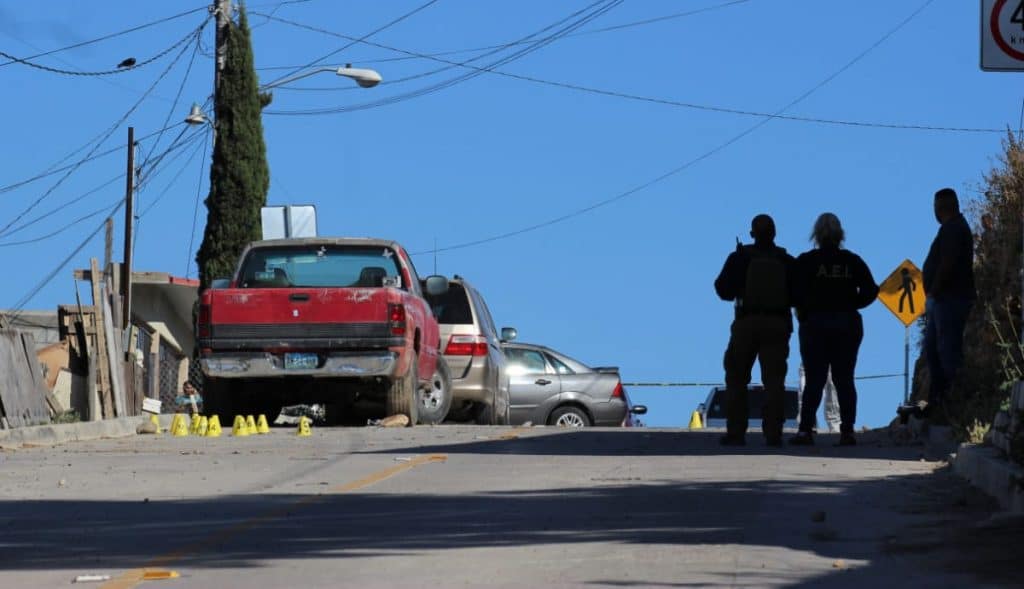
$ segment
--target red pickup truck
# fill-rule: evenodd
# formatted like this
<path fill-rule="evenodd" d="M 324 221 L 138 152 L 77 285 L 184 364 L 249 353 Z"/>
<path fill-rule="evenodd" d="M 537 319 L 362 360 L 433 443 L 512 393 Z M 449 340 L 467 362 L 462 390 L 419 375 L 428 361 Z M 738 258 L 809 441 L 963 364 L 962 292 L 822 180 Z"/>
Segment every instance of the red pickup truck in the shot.
<path fill-rule="evenodd" d="M 196 330 L 201 366 L 204 375 L 203 398 L 207 413 L 232 414 L 265 413 L 272 421 L 283 405 L 318 402 L 333 407 L 354 407 L 358 400 L 383 405 L 384 415 L 406 414 L 411 423 L 436 423 L 444 420 L 451 402 L 451 381 L 447 366 L 439 351 L 439 327 L 422 292 L 443 294 L 449 286 L 444 276 L 430 276 L 422 284 L 406 251 L 394 241 L 360 238 L 301 238 L 254 242 L 246 248 L 232 280 L 217 281 L 201 295 Z"/>

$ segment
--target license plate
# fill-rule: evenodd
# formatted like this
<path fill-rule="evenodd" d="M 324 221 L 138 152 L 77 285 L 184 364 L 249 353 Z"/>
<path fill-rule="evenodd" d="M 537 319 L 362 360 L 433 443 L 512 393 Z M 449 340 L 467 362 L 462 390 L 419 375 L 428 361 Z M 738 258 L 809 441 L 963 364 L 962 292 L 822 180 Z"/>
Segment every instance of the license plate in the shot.
<path fill-rule="evenodd" d="M 289 370 L 316 369 L 318 365 L 318 358 L 317 354 L 309 353 L 286 353 L 284 356 L 284 369 Z"/>

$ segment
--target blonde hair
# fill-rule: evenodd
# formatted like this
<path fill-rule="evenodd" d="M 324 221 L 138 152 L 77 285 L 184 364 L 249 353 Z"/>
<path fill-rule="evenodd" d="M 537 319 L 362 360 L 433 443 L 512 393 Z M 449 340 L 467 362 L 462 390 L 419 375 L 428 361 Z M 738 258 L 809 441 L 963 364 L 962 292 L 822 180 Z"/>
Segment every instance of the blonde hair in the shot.
<path fill-rule="evenodd" d="M 820 215 L 815 222 L 811 235 L 811 240 L 816 243 L 819 248 L 824 247 L 840 247 L 845 239 L 845 233 L 838 217 L 834 213 L 827 212 Z"/>

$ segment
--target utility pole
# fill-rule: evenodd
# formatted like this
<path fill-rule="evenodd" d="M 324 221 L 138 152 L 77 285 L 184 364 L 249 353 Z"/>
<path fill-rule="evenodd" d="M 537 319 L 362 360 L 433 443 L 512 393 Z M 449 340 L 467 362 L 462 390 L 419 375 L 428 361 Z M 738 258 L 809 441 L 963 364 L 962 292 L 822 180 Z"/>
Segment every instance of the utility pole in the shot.
<path fill-rule="evenodd" d="M 231 0 L 214 0 L 214 4 L 212 9 L 216 15 L 217 22 L 215 34 L 215 46 L 216 56 L 215 63 L 214 90 L 214 112 L 216 117 L 216 108 L 219 103 L 219 94 L 221 83 L 221 75 L 226 65 L 227 53 L 227 40 L 228 30 L 231 20 Z"/>
<path fill-rule="evenodd" d="M 134 127 L 128 127 L 128 151 L 127 156 L 125 221 L 124 252 L 121 281 L 123 292 L 123 304 L 122 327 L 129 327 L 131 323 L 131 302 L 132 286 L 131 282 L 132 270 L 132 260 L 134 197 L 134 154 L 135 150 L 134 137 Z"/>

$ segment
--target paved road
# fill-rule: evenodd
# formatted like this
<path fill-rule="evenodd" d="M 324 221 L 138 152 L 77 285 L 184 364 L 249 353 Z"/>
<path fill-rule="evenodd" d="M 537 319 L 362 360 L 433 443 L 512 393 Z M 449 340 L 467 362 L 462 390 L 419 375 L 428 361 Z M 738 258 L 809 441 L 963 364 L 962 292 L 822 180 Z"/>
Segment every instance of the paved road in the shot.
<path fill-rule="evenodd" d="M 205 439 L 147 436 L 0 452 L 0 587 L 65 587 L 76 575 L 98 573 L 114 577 L 93 587 L 136 587 L 143 567 L 177 571 L 180 578 L 158 582 L 158 587 L 543 587 L 547 586 L 636 587 L 746 586 L 827 587 L 903 586 L 958 587 L 1000 580 L 999 575 L 973 576 L 990 568 L 964 546 L 971 521 L 989 516 L 987 503 L 942 471 L 942 463 L 923 460 L 922 447 L 893 447 L 882 434 L 856 448 L 765 449 L 755 437 L 748 448 L 721 450 L 715 433 L 668 430 L 573 430 L 445 426 L 408 429 L 320 428 L 308 439 L 279 428 L 262 437 Z"/>

